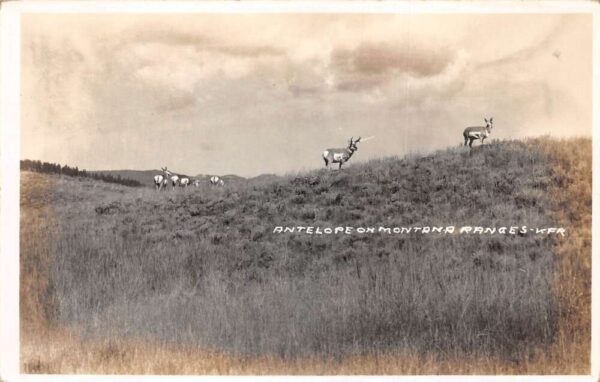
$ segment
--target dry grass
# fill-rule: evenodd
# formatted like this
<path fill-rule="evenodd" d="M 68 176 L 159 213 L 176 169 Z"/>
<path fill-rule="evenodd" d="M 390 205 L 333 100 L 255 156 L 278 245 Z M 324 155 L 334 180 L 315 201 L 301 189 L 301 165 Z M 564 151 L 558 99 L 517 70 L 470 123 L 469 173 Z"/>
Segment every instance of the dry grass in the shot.
<path fill-rule="evenodd" d="M 308 175 L 320 182 L 312 185 L 283 178 L 221 190 L 205 188 L 199 192 L 157 193 L 147 189 L 133 190 L 94 182 L 23 173 L 21 253 L 22 370 L 30 373 L 226 374 L 589 374 L 591 227 L 591 140 L 541 140 L 497 143 L 472 154 L 454 148 L 424 158 L 388 159 L 355 165 L 340 173 L 317 171 Z M 533 236 L 436 238 L 432 236 L 323 238 L 269 234 L 274 225 L 309 224 L 314 225 L 364 225 L 473 224 L 481 225 L 516 224 L 564 226 L 570 231 L 567 239 Z"/>
<path fill-rule="evenodd" d="M 592 142 L 588 139 L 573 139 L 554 144 L 547 140 L 538 140 L 534 142 L 552 161 L 553 186 L 549 190 L 551 197 L 550 207 L 553 220 L 560 226 L 569 227 L 568 240 L 556 242 L 555 248 L 556 261 L 553 287 L 558 303 L 559 329 L 555 346 L 559 356 L 570 357 L 569 365 L 580 374 L 590 374 L 591 334 L 591 285 L 592 201 Z"/>
<path fill-rule="evenodd" d="M 404 352 L 374 356 L 350 356 L 339 359 L 329 359 L 322 357 L 314 357 L 291 360 L 284 360 L 277 356 L 239 357 L 220 351 L 210 351 L 194 347 L 168 344 L 138 339 L 113 340 L 87 339 L 70 331 L 54 329 L 38 331 L 35 339 L 29 338 L 22 346 L 21 354 L 22 358 L 21 368 L 24 373 L 45 374 L 140 374 L 163 375 L 372 375 L 516 375 L 581 374 L 581 352 L 584 348 L 569 347 L 570 353 L 556 346 L 532 351 L 530 357 L 523 360 L 508 362 L 503 359 L 483 356 L 463 357 L 439 357 L 435 354 L 419 355 Z"/>

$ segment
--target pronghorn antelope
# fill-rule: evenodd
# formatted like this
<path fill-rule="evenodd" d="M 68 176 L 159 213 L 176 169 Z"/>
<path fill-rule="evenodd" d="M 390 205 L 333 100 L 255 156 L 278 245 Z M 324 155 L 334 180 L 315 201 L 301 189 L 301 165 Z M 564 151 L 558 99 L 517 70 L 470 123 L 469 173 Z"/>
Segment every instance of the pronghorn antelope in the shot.
<path fill-rule="evenodd" d="M 157 191 L 161 190 L 164 184 L 165 178 L 163 175 L 155 175 L 154 178 L 154 183 Z"/>
<path fill-rule="evenodd" d="M 196 187 L 199 187 L 201 183 L 199 179 L 198 181 L 197 179 L 193 181 L 193 185 Z"/>
<path fill-rule="evenodd" d="M 485 127 L 482 126 L 468 127 L 464 130 L 463 135 L 465 140 L 463 145 L 467 146 L 467 141 L 470 148 L 474 140 L 479 139 L 481 140 L 481 144 L 483 144 L 485 139 L 490 135 L 492 127 L 493 121 L 493 117 L 488 120 L 484 118 L 486 125 Z"/>
<path fill-rule="evenodd" d="M 218 186 L 222 187 L 224 186 L 224 182 L 223 179 L 218 176 L 211 176 L 210 180 L 210 184 L 214 186 Z"/>
<path fill-rule="evenodd" d="M 179 185 L 182 187 L 187 187 L 190 183 L 190 178 L 185 176 L 181 176 Z"/>
<path fill-rule="evenodd" d="M 323 158 L 325 162 L 326 167 L 331 163 L 339 163 L 339 169 L 341 169 L 343 163 L 347 162 L 353 154 L 358 149 L 356 145 L 361 140 L 360 136 L 356 141 L 353 141 L 353 136 L 350 140 L 347 148 L 340 148 L 326 149 L 323 153 Z"/>
<path fill-rule="evenodd" d="M 190 182 L 190 178 L 187 176 L 183 175 L 175 174 L 170 171 L 165 167 L 163 170 L 167 178 L 170 179 L 172 185 L 172 189 L 174 189 L 178 184 L 182 187 L 186 187 L 188 186 Z"/>
<path fill-rule="evenodd" d="M 155 175 L 154 178 L 154 183 L 157 191 L 161 190 L 166 189 L 167 186 L 169 182 L 169 179 L 167 175 L 167 168 L 165 167 L 160 169 L 163 171 L 164 175 Z"/>
<path fill-rule="evenodd" d="M 163 170 L 166 178 L 170 181 L 172 185 L 172 188 L 173 190 L 178 183 L 179 181 L 179 176 L 175 174 L 174 174 L 165 167 Z"/>

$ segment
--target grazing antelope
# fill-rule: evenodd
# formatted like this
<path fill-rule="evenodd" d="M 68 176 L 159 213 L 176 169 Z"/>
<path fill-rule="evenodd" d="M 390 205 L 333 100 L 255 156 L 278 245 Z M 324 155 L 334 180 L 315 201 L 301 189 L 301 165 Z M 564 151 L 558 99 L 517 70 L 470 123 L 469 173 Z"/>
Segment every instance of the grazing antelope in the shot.
<path fill-rule="evenodd" d="M 172 188 L 173 190 L 178 183 L 179 181 L 179 176 L 175 174 L 170 171 L 165 167 L 163 170 L 166 178 L 170 181 L 172 185 Z"/>
<path fill-rule="evenodd" d="M 211 176 L 210 180 L 210 184 L 214 186 L 218 186 L 222 187 L 224 186 L 224 182 L 223 179 L 218 176 Z"/>
<path fill-rule="evenodd" d="M 179 185 L 182 187 L 187 187 L 190 183 L 190 178 L 185 176 L 181 176 L 180 179 Z"/>
<path fill-rule="evenodd" d="M 190 183 L 190 177 L 188 176 L 173 173 L 170 171 L 165 167 L 163 170 L 167 178 L 170 179 L 172 185 L 172 189 L 174 189 L 178 185 L 182 187 L 187 187 Z"/>
<path fill-rule="evenodd" d="M 361 141 L 361 136 L 355 141 L 353 141 L 353 136 L 350 140 L 347 148 L 340 148 L 326 149 L 323 153 L 323 158 L 325 162 L 326 167 L 331 163 L 339 163 L 339 169 L 341 169 L 342 165 L 350 159 L 354 152 L 358 150 L 356 144 Z"/>
<path fill-rule="evenodd" d="M 161 190 L 163 186 L 165 180 L 166 180 L 164 176 L 162 175 L 155 175 L 154 178 L 154 183 L 157 191 Z"/>
<path fill-rule="evenodd" d="M 162 168 L 161 166 L 161 170 L 163 171 L 164 175 L 155 175 L 154 178 L 154 183 L 157 191 L 161 190 L 166 189 L 167 185 L 168 185 L 169 179 L 167 175 L 167 171 L 168 171 L 166 167 Z"/>
<path fill-rule="evenodd" d="M 484 118 L 486 125 L 485 127 L 481 126 L 468 127 L 464 130 L 463 135 L 465 140 L 463 145 L 466 146 L 468 141 L 469 147 L 472 147 L 473 140 L 479 139 L 481 140 L 481 144 L 483 144 L 485 139 L 490 135 L 492 127 L 493 121 L 493 117 L 488 120 Z"/>

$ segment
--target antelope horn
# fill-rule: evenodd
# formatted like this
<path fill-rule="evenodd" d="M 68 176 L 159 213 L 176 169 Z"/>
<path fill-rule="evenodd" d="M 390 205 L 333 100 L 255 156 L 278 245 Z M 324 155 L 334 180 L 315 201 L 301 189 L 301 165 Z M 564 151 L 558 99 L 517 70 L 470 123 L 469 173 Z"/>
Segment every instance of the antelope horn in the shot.
<path fill-rule="evenodd" d="M 361 140 L 361 139 L 360 135 L 359 138 L 354 142 L 357 143 Z"/>

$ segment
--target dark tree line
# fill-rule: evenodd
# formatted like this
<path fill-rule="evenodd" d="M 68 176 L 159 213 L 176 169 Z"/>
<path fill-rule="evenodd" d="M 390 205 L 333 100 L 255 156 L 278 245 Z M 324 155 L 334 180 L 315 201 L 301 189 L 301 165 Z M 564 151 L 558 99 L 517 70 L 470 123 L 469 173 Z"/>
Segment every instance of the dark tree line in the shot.
<path fill-rule="evenodd" d="M 66 165 L 62 166 L 59 164 L 44 162 L 37 160 L 20 160 L 20 169 L 23 170 L 45 173 L 50 173 L 59 174 L 76 177 L 82 177 L 89 178 L 106 182 L 119 184 L 132 187 L 140 187 L 143 185 L 139 182 L 128 178 L 121 177 L 120 175 L 114 176 L 109 174 L 95 173 L 90 173 L 84 169 L 80 170 L 77 166 L 71 167 Z"/>

